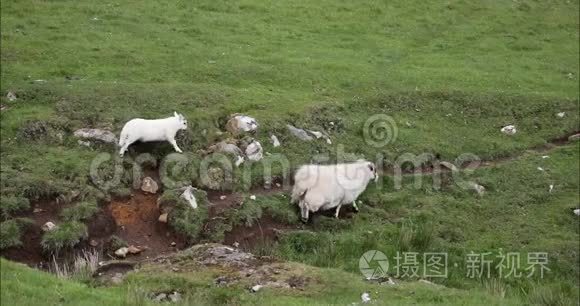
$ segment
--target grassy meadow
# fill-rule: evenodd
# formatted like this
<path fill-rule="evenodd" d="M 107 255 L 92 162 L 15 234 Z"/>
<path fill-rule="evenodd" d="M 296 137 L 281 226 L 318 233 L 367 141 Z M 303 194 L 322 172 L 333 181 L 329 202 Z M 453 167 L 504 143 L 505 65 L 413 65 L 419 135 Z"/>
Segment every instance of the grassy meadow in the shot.
<path fill-rule="evenodd" d="M 362 195 L 361 212 L 338 221 L 322 215 L 299 231 L 285 233 L 277 243 L 256 246 L 253 252 L 293 262 L 314 272 L 324 285 L 299 292 L 269 290 L 254 296 L 242 288 L 213 288 L 209 275 L 172 275 L 141 270 L 121 286 L 109 288 L 65 280 L 1 259 L 1 299 L 8 305 L 37 305 L 40 301 L 53 305 L 126 305 L 150 303 L 132 299 L 132 287 L 163 290 L 165 281 L 192 295 L 188 298 L 207 304 L 348 304 L 360 301 L 360 293 L 371 290 L 374 304 L 511 305 L 575 305 L 579 299 L 579 220 L 570 210 L 579 207 L 579 142 L 572 142 L 544 152 L 530 150 L 580 130 L 579 83 L 579 1 L 498 0 L 494 1 L 329 1 L 198 0 L 193 2 L 125 1 L 120 2 L 7 0 L 1 2 L 0 165 L 0 249 L 19 247 L 20 238 L 30 224 L 26 214 L 36 202 L 61 199 L 68 206 L 61 216 L 68 226 L 43 238 L 47 251 L 59 250 L 86 238 L 85 220 L 98 213 L 97 204 L 130 188 L 130 160 L 125 159 L 125 175 L 118 189 L 98 190 L 89 178 L 90 163 L 102 152 L 116 156 L 117 147 L 97 143 L 87 147 L 78 144 L 72 132 L 83 127 L 107 129 L 118 135 L 124 123 L 133 118 L 163 118 L 180 111 L 190 123 L 177 140 L 191 164 L 175 177 L 199 185 L 200 151 L 226 137 L 223 126 L 232 112 L 254 116 L 261 125 L 255 137 L 263 144 L 266 163 L 284 155 L 291 167 L 274 166 L 274 174 L 287 177 L 296 166 L 327 157 L 329 161 L 363 158 L 391 165 L 405 154 L 427 154 L 452 162 L 467 152 L 484 160 L 500 160 L 499 164 L 462 173 L 460 178 L 480 184 L 487 189 L 482 197 L 456 183 L 458 179 L 443 175 L 440 188 L 434 188 L 434 178 L 426 174 L 418 187 L 413 176 L 405 176 L 399 189 L 393 177 L 385 176 Z M 380 250 L 392 258 L 398 251 L 448 252 L 450 268 L 448 278 L 431 280 L 446 287 L 429 288 L 412 277 L 395 288 L 366 283 L 358 270 L 359 256 L 371 249 Z M 502 252 L 548 252 L 550 260 L 545 278 L 508 278 L 474 279 L 466 276 L 465 257 L 469 252 L 498 254 Z M 270 215 L 282 223 L 300 225 L 295 210 L 281 194 L 258 198 L 256 208 L 233 210 L 221 231 L 241 224 L 252 225 L 263 215 Z M 362 130 L 369 117 L 380 113 L 392 117 L 397 137 L 381 148 L 369 145 Z M 262 163 L 248 163 L 251 181 L 243 180 L 243 168 L 235 169 L 232 189 L 239 191 L 262 184 Z M 287 131 L 286 124 L 327 132 L 333 143 L 299 141 Z M 130 150 L 128 159 L 147 149 L 158 161 L 174 151 L 168 143 Z M 500 132 L 501 126 L 515 124 L 518 132 L 510 137 Z M 180 223 L 184 231 L 199 231 L 200 225 Z M 273 148 L 268 137 L 276 134 L 283 145 Z M 73 193 L 80 194 L 79 203 L 65 200 Z M 8 92 L 16 93 L 16 101 L 7 99 Z M 211 240 L 224 239 L 220 231 Z"/>

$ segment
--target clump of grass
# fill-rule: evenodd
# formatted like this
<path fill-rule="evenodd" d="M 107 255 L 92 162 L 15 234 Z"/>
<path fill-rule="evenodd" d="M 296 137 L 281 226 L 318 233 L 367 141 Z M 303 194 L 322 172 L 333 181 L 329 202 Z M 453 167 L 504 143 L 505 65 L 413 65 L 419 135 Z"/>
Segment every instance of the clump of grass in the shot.
<path fill-rule="evenodd" d="M 12 247 L 20 246 L 22 244 L 20 239 L 23 231 L 27 226 L 31 226 L 34 222 L 27 218 L 17 218 L 9 220 L 0 223 L 0 250 Z"/>
<path fill-rule="evenodd" d="M 430 247 L 433 237 L 433 230 L 430 224 L 422 221 L 415 223 L 409 219 L 405 219 L 402 223 L 401 227 L 399 231 L 398 244 L 399 250 L 403 252 L 407 251 L 422 252 L 426 251 Z"/>
<path fill-rule="evenodd" d="M 535 285 L 527 292 L 527 299 L 530 305 L 555 306 L 573 305 L 576 303 L 570 297 L 566 295 L 562 292 L 558 292 L 554 289 L 547 286 L 541 286 Z"/>
<path fill-rule="evenodd" d="M 495 278 L 490 278 L 492 279 L 486 279 L 483 283 L 483 285 L 487 292 L 488 292 L 493 295 L 503 298 L 505 298 L 508 287 L 506 284 L 499 279 Z"/>
<path fill-rule="evenodd" d="M 208 202 L 205 192 L 199 190 L 194 192 L 194 195 L 197 201 L 198 207 L 197 209 L 193 209 L 184 199 L 177 197 L 177 201 L 173 205 L 169 214 L 168 224 L 177 232 L 187 236 L 190 241 L 194 241 L 198 239 L 203 230 L 203 227 L 208 217 Z M 168 200 L 175 200 L 175 197 L 168 194 L 160 203 L 167 203 Z"/>
<path fill-rule="evenodd" d="M 84 221 L 90 219 L 99 209 L 95 201 L 84 201 L 86 202 L 81 202 L 72 207 L 67 208 L 62 211 L 61 216 L 65 221 Z"/>
<path fill-rule="evenodd" d="M 128 245 L 128 243 L 126 241 L 119 237 L 115 235 L 112 235 L 109 239 L 108 243 L 109 247 L 112 251 L 118 250 L 120 248 L 129 246 Z"/>
<path fill-rule="evenodd" d="M 8 219 L 14 215 L 13 214 L 30 208 L 30 203 L 28 199 L 23 197 L 19 197 L 12 195 L 0 196 L 0 212 L 3 219 Z"/>
<path fill-rule="evenodd" d="M 258 220 L 262 217 L 263 211 L 261 207 L 255 203 L 245 201 L 240 207 L 236 209 L 232 209 L 227 212 L 227 218 L 231 221 L 233 225 L 238 225 L 243 224 L 247 227 L 251 227 Z"/>
<path fill-rule="evenodd" d="M 289 205 L 288 199 L 282 196 L 277 196 L 275 197 L 269 197 L 259 201 L 259 203 L 263 210 L 275 220 L 281 222 L 288 224 L 296 224 L 300 222 L 299 215 L 294 205 Z"/>
<path fill-rule="evenodd" d="M 88 238 L 88 233 L 86 225 L 77 221 L 69 221 L 59 225 L 57 228 L 44 234 L 41 243 L 42 246 L 45 251 L 58 254 L 61 250 L 74 247 L 76 245 L 82 240 Z"/>
<path fill-rule="evenodd" d="M 91 281 L 93 273 L 97 270 L 100 259 L 99 252 L 93 249 L 88 251 L 84 250 L 80 253 L 76 254 L 71 264 L 63 263 L 58 263 L 55 256 L 52 257 L 53 259 L 50 267 L 50 271 L 57 275 L 59 278 L 70 279 L 86 283 Z"/>

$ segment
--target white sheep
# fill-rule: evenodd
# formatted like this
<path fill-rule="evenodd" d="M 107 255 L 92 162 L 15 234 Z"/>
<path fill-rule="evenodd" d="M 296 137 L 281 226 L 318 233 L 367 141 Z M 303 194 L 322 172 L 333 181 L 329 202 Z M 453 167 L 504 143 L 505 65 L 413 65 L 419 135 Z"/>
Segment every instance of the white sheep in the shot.
<path fill-rule="evenodd" d="M 174 116 L 161 119 L 150 120 L 137 118 L 129 121 L 125 124 L 121 132 L 119 140 L 119 145 L 121 148 L 119 153 L 122 157 L 129 146 L 136 141 L 148 142 L 157 141 L 167 141 L 174 147 L 175 151 L 182 153 L 175 140 L 175 136 L 178 131 L 187 129 L 187 121 L 183 115 L 174 112 Z"/>
<path fill-rule="evenodd" d="M 303 221 L 307 221 L 309 216 L 309 212 L 315 212 L 321 209 L 326 210 L 331 209 L 336 207 L 335 217 L 338 218 L 339 212 L 342 205 L 352 203 L 357 212 L 356 198 L 364 191 L 371 180 L 378 181 L 378 176 L 376 172 L 376 166 L 371 162 L 360 160 L 354 163 L 350 163 L 331 165 L 306 165 L 302 166 L 296 171 L 294 179 L 295 183 L 293 187 L 291 201 L 293 203 L 298 203 Z"/>

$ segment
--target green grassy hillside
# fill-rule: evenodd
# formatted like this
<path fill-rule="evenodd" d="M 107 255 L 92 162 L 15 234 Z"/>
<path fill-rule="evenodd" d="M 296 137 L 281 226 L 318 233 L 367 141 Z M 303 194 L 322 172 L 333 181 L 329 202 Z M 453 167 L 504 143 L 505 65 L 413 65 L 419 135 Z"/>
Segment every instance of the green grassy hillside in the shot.
<path fill-rule="evenodd" d="M 391 257 L 402 250 L 447 251 L 454 266 L 448 279 L 436 281 L 448 287 L 440 294 L 411 281 L 402 289 L 376 288 L 385 302 L 463 304 L 567 304 L 578 300 L 579 223 L 570 209 L 579 207 L 578 144 L 573 142 L 546 152 L 528 151 L 580 130 L 579 79 L 579 1 L 498 0 L 494 1 L 256 1 L 126 1 L 122 2 L 7 0 L 1 2 L 0 165 L 0 248 L 19 247 L 35 202 L 65 198 L 77 192 L 88 201 L 126 192 L 130 184 L 130 162 L 126 160 L 123 180 L 116 190 L 96 191 L 89 176 L 90 163 L 102 152 L 117 156 L 114 145 L 94 145 L 89 148 L 79 145 L 72 132 L 83 127 L 106 128 L 118 135 L 124 123 L 131 118 L 163 118 L 177 111 L 186 115 L 190 126 L 177 140 L 192 164 L 176 177 L 197 184 L 201 150 L 226 137 L 221 132 L 230 113 L 244 113 L 255 117 L 261 125 L 256 137 L 271 155 L 264 158 L 272 162 L 279 153 L 289 161 L 290 169 L 275 165 L 274 175 L 288 175 L 292 169 L 325 154 L 332 161 L 357 158 L 380 159 L 389 167 L 405 154 L 428 154 L 450 162 L 467 153 L 499 163 L 462 176 L 487 188 L 482 198 L 456 184 L 456 178 L 443 177 L 442 189 L 433 188 L 433 178 L 425 175 L 419 188 L 412 184 L 414 178 L 406 176 L 398 189 L 392 176 L 381 178 L 382 188 L 373 185 L 362 196 L 361 212 L 343 220 L 321 217 L 301 231 L 284 235 L 277 243 L 254 247 L 254 252 L 308 265 L 330 284 L 325 289 L 315 288 L 298 297 L 282 294 L 281 304 L 306 304 L 316 302 L 343 304 L 357 302 L 368 284 L 359 280 L 358 259 L 366 250 L 378 249 Z M 63 304 L 127 304 L 129 283 L 116 288 L 98 288 L 66 281 L 2 260 L 2 302 L 8 305 Z M 494 283 L 466 278 L 464 258 L 470 252 L 548 252 L 551 271 L 545 279 L 506 279 Z M 210 287 L 206 278 L 160 275 L 175 283 L 199 289 L 205 303 L 255 304 L 280 297 L 279 292 L 265 292 L 264 301 L 237 288 L 231 293 Z M 390 116 L 398 136 L 382 148 L 369 145 L 362 128 L 375 113 Z M 290 223 L 297 224 L 287 198 L 277 195 L 257 199 L 265 215 L 278 213 Z M 333 143 L 299 141 L 286 130 L 285 124 L 327 132 Z M 262 185 L 261 163 L 250 164 L 250 182 L 243 182 L 242 168 L 234 171 L 235 190 Z M 174 151 L 169 144 L 139 148 L 159 159 Z M 236 218 L 259 219 L 262 210 L 240 211 Z M 519 131 L 511 137 L 499 132 L 501 127 L 514 123 Z M 164 282 L 135 277 L 136 287 Z M 283 146 L 274 149 L 269 140 L 271 133 L 279 137 Z M 353 284 L 352 289 L 331 280 L 335 278 Z M 6 93 L 14 92 L 18 99 L 10 101 Z M 112 165 L 102 171 L 112 176 Z"/>

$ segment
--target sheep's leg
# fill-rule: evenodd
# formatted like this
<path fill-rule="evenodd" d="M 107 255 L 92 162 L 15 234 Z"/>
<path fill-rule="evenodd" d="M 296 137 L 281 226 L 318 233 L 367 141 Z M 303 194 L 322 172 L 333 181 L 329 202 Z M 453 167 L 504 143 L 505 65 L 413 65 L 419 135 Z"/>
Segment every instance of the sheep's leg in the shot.
<path fill-rule="evenodd" d="M 302 200 L 299 205 L 299 206 L 301 210 L 301 214 L 302 220 L 303 222 L 307 222 L 309 218 L 309 209 L 307 205 Z"/>
<path fill-rule="evenodd" d="M 174 148 L 176 152 L 181 153 L 182 153 L 182 150 L 178 147 L 176 142 L 174 138 L 171 138 L 167 140 L 170 142 L 170 143 Z"/>
<path fill-rule="evenodd" d="M 336 218 L 338 219 L 341 206 L 343 205 L 341 204 L 340 203 L 337 207 L 335 214 L 335 218 Z"/>
<path fill-rule="evenodd" d="M 119 152 L 119 154 L 122 158 L 123 157 L 125 152 L 126 152 L 128 148 L 131 143 L 127 141 L 121 148 Z"/>
<path fill-rule="evenodd" d="M 356 199 L 355 201 L 354 199 L 352 203 L 355 210 L 357 213 L 359 210 L 359 209 L 356 203 Z"/>

